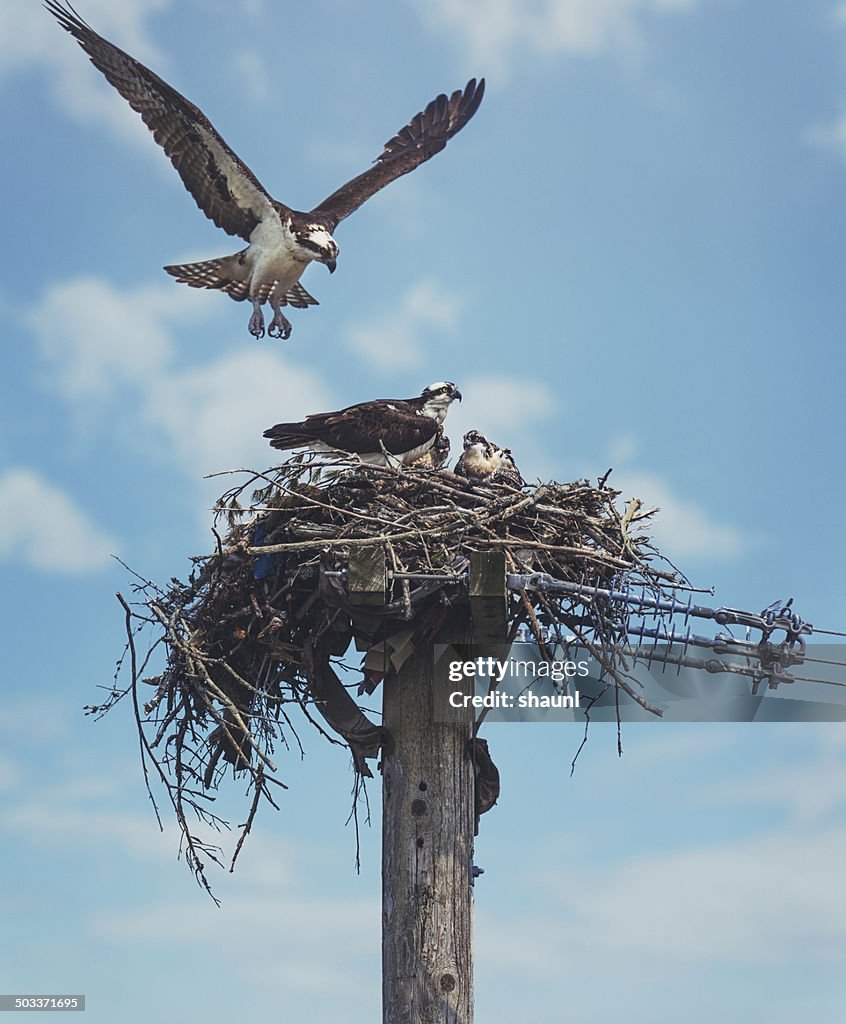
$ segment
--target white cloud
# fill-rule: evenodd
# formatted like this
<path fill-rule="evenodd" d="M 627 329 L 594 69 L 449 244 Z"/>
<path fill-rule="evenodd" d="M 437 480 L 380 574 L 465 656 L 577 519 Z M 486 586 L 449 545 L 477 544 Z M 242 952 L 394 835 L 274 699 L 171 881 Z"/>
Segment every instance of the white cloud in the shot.
<path fill-rule="evenodd" d="M 232 65 L 234 73 L 240 85 L 246 89 L 249 99 L 255 103 L 265 103 L 270 99 L 272 78 L 268 73 L 264 60 L 263 54 L 256 48 L 242 48 L 235 53 L 232 58 Z"/>
<path fill-rule="evenodd" d="M 375 157 L 371 151 L 374 147 L 372 143 L 368 145 L 360 139 L 338 139 L 336 135 L 312 136 L 304 143 L 304 154 L 312 165 L 325 169 L 340 181 L 351 178 L 362 171 Z M 354 133 L 354 127 L 351 123 L 349 132 Z"/>
<path fill-rule="evenodd" d="M 105 427 L 119 433 L 119 440 L 151 460 L 176 466 L 192 484 L 201 538 L 208 540 L 209 511 L 235 479 L 202 479 L 209 474 L 254 466 L 262 467 L 277 461 L 262 432 L 279 421 L 299 419 L 314 411 L 333 407 L 333 396 L 317 372 L 299 366 L 280 354 L 280 346 L 272 342 L 259 345 L 248 343 L 225 354 L 183 367 L 173 328 L 177 323 L 192 322 L 211 316 L 222 299 L 165 282 L 121 291 L 103 279 L 84 277 L 50 286 L 37 312 L 24 318 L 36 337 L 45 386 L 64 400 L 77 426 L 90 438 Z M 73 527 L 81 554 L 98 555 L 102 562 L 117 546 L 106 537 L 96 546 L 93 526 L 85 535 L 78 511 L 76 520 L 50 513 L 50 522 L 68 521 L 49 536 L 66 536 Z M 31 560 L 37 548 L 45 551 L 42 520 L 21 516 L 21 528 L 33 538 Z M 63 558 L 73 567 L 72 552 Z M 48 557 L 57 557 L 52 545 Z"/>
<path fill-rule="evenodd" d="M 148 804 L 137 813 L 127 809 L 137 784 L 136 772 L 103 780 L 88 773 L 51 773 L 46 785 L 33 784 L 24 761 L 17 767 L 17 778 L 27 778 L 30 784 L 3 792 L 4 783 L 14 783 L 16 767 L 0 757 L 0 792 L 4 799 L 0 828 L 4 849 L 25 858 L 27 848 L 57 847 L 97 870 L 98 858 L 119 862 L 155 883 L 158 891 L 179 886 L 165 898 L 137 900 L 131 892 L 117 893 L 111 902 L 96 899 L 73 927 L 89 941 L 102 941 L 141 957 L 151 944 L 175 952 L 187 940 L 197 947 L 207 969 L 227 972 L 243 985 L 258 986 L 277 1002 L 295 992 L 326 994 L 326 971 L 313 968 L 327 950 L 345 949 L 348 954 L 332 978 L 332 998 L 359 996 L 362 976 L 374 970 L 378 958 L 380 910 L 378 896 L 371 887 L 351 893 L 349 883 L 327 886 L 326 878 L 337 878 L 342 870 L 355 883 L 345 852 L 271 836 L 272 828 L 257 829 L 244 846 L 234 875 L 206 863 L 216 895 L 223 900 L 223 912 L 194 887 L 183 867 L 175 864 L 180 832 L 168 818 L 162 833 Z M 225 848 L 221 860 L 228 865 L 238 834 L 200 826 L 206 840 Z M 224 918 L 227 931 L 241 936 L 235 948 L 221 948 L 220 931 Z M 61 936 L 64 918 L 59 916 L 56 933 Z"/>
<path fill-rule="evenodd" d="M 155 375 L 144 389 L 142 414 L 149 426 L 166 435 L 169 451 L 192 476 L 225 469 L 266 463 L 271 450 L 262 435 L 264 429 L 281 420 L 296 420 L 316 410 L 330 407 L 330 395 L 316 373 L 295 366 L 273 350 L 252 348 L 218 358 L 202 366 L 182 371 L 169 370 Z"/>
<path fill-rule="evenodd" d="M 4 524 L 0 540 L 0 559 L 14 560 L 40 570 L 64 573 L 87 572 L 103 568 L 117 548 L 117 542 L 89 520 L 86 515 L 66 493 L 32 469 L 19 467 L 5 470 L 0 476 L 0 520 Z"/>
<path fill-rule="evenodd" d="M 292 992 L 302 992 L 324 1003 L 327 995 L 326 950 L 346 949 L 347 955 L 342 962 L 334 961 L 331 977 L 331 997 L 335 1000 L 360 998 L 362 975 L 373 972 L 379 943 L 379 898 L 362 899 L 342 893 L 320 894 L 308 878 L 300 878 L 295 888 L 274 886 L 265 893 L 241 897 L 223 896 L 227 930 L 241 937 L 235 950 L 227 951 L 225 969 L 234 973 L 241 983 L 290 1000 Z M 201 904 L 195 899 L 170 900 L 140 911 L 124 910 L 97 914 L 92 929 L 111 943 L 161 945 L 163 935 L 172 943 L 203 944 L 206 961 L 215 962 L 220 956 L 220 912 L 208 901 Z M 293 925 L 280 928 L 280 922 Z"/>
<path fill-rule="evenodd" d="M 143 387 L 165 369 L 172 352 L 170 325 L 209 315 L 209 304 L 196 291 L 164 284 L 140 287 L 121 292 L 104 280 L 94 277 L 80 277 L 50 286 L 39 303 L 24 319 L 36 337 L 51 388 L 73 403 L 108 400 L 120 385 Z"/>
<path fill-rule="evenodd" d="M 671 767 L 683 760 L 687 765 L 697 761 L 712 761 L 721 757 L 729 750 L 733 741 L 731 733 L 722 729 L 680 729 L 675 727 L 671 730 L 665 729 L 654 729 L 651 721 L 642 727 L 648 730 L 648 735 L 640 734 L 636 754 L 637 762 L 642 765 Z M 630 732 L 627 746 L 632 743 L 633 737 Z"/>
<path fill-rule="evenodd" d="M 116 850 L 144 860 L 172 861 L 176 831 L 164 835 L 158 828 L 154 816 L 128 813 L 96 802 L 72 804 L 39 796 L 35 801 L 4 807 L 2 826 L 2 832 L 26 836 L 42 844 L 47 840 L 59 845 Z"/>
<path fill-rule="evenodd" d="M 846 161 L 846 109 L 841 114 L 828 123 L 812 126 L 807 134 L 807 139 L 811 144 L 834 153 L 842 159 Z"/>
<path fill-rule="evenodd" d="M 317 410 L 332 408 L 335 399 L 319 374 L 279 354 L 279 346 L 250 344 L 197 365 L 177 366 L 179 348 L 172 333 L 174 325 L 213 315 L 215 298 L 166 282 L 121 291 L 101 278 L 83 277 L 52 285 L 26 322 L 36 337 L 45 385 L 65 400 L 76 419 L 90 428 L 119 407 L 121 435 L 159 460 L 165 459 L 180 467 L 198 487 L 205 512 L 223 489 L 220 479 L 202 482 L 204 474 L 268 463 L 271 453 L 262 431 L 279 420 L 295 420 Z M 463 408 L 454 406 L 447 427 L 459 452 L 461 435 L 471 427 L 488 432 L 500 443 L 521 446 L 529 461 L 521 463 L 532 474 L 530 428 L 557 408 L 551 388 L 536 380 L 493 375 L 458 382 L 468 397 Z M 407 359 L 422 363 L 424 326 L 427 343 L 433 330 L 452 331 L 457 325 L 461 299 L 428 278 L 410 287 L 383 320 L 352 330 L 354 340 L 390 368 Z M 450 378 L 448 364 L 440 371 L 431 365 L 432 377 Z"/>
<path fill-rule="evenodd" d="M 18 764 L 10 758 L 0 754 L 0 792 L 15 790 L 19 783 L 22 777 L 22 773 Z"/>
<path fill-rule="evenodd" d="M 645 964 L 660 962 L 667 971 L 704 970 L 726 961 L 796 966 L 796 962 L 837 962 L 846 952 L 846 894 L 837 881 L 846 847 L 846 829 L 843 824 L 846 795 L 841 769 L 846 742 L 841 724 L 805 725 L 800 733 L 788 726 L 772 728 L 771 743 L 782 752 L 785 770 L 763 763 L 747 775 L 710 781 L 708 771 L 699 771 L 699 782 L 687 791 L 687 802 L 707 815 L 739 805 L 781 808 L 786 812 L 780 824 L 767 831 L 741 825 L 737 838 L 692 843 L 680 833 L 670 848 L 632 855 L 620 850 L 599 867 L 585 867 L 585 849 L 552 839 L 547 850 L 537 850 L 532 864 L 556 864 L 555 876 L 528 868 L 524 883 L 540 892 L 550 909 L 509 918 L 492 913 L 479 930 L 480 960 L 494 960 L 502 970 L 549 979 L 560 973 L 560 951 L 566 951 L 569 972 L 592 975 L 614 961 L 623 972 L 641 973 Z M 682 752 L 698 761 L 730 759 L 737 734 L 683 730 L 683 734 L 641 738 L 636 754 L 637 762 L 655 752 L 654 765 L 669 764 Z M 578 878 L 576 886 L 561 882 Z"/>
<path fill-rule="evenodd" d="M 806 132 L 806 139 L 810 144 L 833 153 L 846 162 L 846 103 L 841 103 L 841 112 L 829 120 L 812 125 Z M 846 26 L 846 2 L 839 2 L 834 5 L 831 14 L 831 19 L 834 26 L 841 30 Z"/>
<path fill-rule="evenodd" d="M 259 18 L 265 16 L 266 9 L 264 0 L 241 0 L 241 7 L 245 14 L 253 18 Z"/>
<path fill-rule="evenodd" d="M 452 405 L 445 427 L 452 444 L 451 457 L 453 466 L 461 452 L 463 435 L 471 429 L 480 431 L 493 442 L 512 449 L 519 469 L 527 480 L 556 477 L 561 471 L 561 461 L 557 456 L 555 445 L 539 444 L 535 428 L 552 416 L 558 406 L 553 390 L 540 380 L 507 374 L 462 379 L 456 382 L 463 393 L 464 401 Z"/>
<path fill-rule="evenodd" d="M 783 752 L 781 762 L 767 767 L 766 771 L 705 786 L 700 789 L 701 794 L 720 807 L 746 804 L 753 807 L 772 806 L 783 809 L 791 822 L 805 829 L 814 825 L 824 828 L 831 822 L 843 817 L 846 806 L 846 780 L 842 768 L 846 751 L 846 735 L 841 724 L 820 723 L 814 726 L 803 725 L 803 741 L 797 743 L 797 737 L 787 726 L 774 734 L 774 740 Z M 811 728 L 815 746 L 812 757 L 808 755 L 804 739 L 804 731 Z"/>
<path fill-rule="evenodd" d="M 364 357 L 378 370 L 389 371 L 423 365 L 427 345 L 431 343 L 431 329 L 448 334 L 456 329 L 462 299 L 457 294 L 432 279 L 426 278 L 420 280 L 406 290 L 392 309 L 367 322 L 352 323 L 346 330 L 345 339 L 351 349 Z"/>
<path fill-rule="evenodd" d="M 617 971 L 641 972 L 644 964 L 661 963 L 664 970 L 729 962 L 785 964 L 837 961 L 846 953 L 846 894 L 838 881 L 846 846 L 846 830 L 833 828 L 810 836 L 803 829 L 731 842 L 705 844 L 700 847 L 626 858 L 604 870 L 587 868 L 583 862 L 557 863 L 557 874 L 536 879 L 551 904 L 549 913 L 497 919 L 489 913 L 479 930 L 479 957 L 497 963 L 503 971 L 531 972 L 543 978 L 561 977 L 561 951 L 566 951 L 568 970 L 575 976 L 606 969 L 609 962 L 617 963 Z M 562 886 L 562 879 L 578 879 L 578 884 Z M 539 852 L 537 862 L 546 860 Z"/>
<path fill-rule="evenodd" d="M 327 871 L 337 870 L 338 860 L 316 851 L 306 843 L 276 840 L 256 832 L 245 845 L 234 877 L 212 879 L 215 890 L 222 900 L 228 929 L 242 937 L 237 949 L 226 951 L 227 968 L 243 980 L 271 992 L 298 990 L 323 995 L 326 989 L 326 971 L 314 968 L 326 948 L 347 948 L 350 957 L 332 973 L 332 995 L 360 995 L 362 967 L 372 968 L 379 946 L 380 899 L 371 890 L 361 896 L 336 886 L 315 886 L 321 861 Z M 175 944 L 186 941 L 200 945 L 207 960 L 218 956 L 220 911 L 209 902 L 190 898 L 162 901 L 136 909 L 127 908 L 99 913 L 92 923 L 95 932 L 113 942 L 128 944 L 152 943 L 159 945 L 164 935 Z M 280 922 L 295 922 L 297 927 L 280 930 Z"/>
<path fill-rule="evenodd" d="M 222 897 L 227 930 L 241 937 L 236 948 L 225 951 L 225 968 L 246 984 L 289 998 L 293 990 L 326 999 L 326 967 L 317 968 L 327 949 L 346 949 L 349 955 L 332 969 L 332 998 L 361 996 L 361 974 L 373 971 L 379 945 L 380 908 L 377 895 L 357 896 L 346 891 L 320 891 L 302 855 L 293 848 L 279 852 L 267 870 L 255 875 L 246 857 L 261 837 L 252 835 L 239 863 L 237 879 L 213 882 L 217 894 Z M 188 898 L 158 902 L 140 909 L 125 908 L 97 913 L 92 922 L 93 931 L 108 941 L 143 948 L 140 944 L 161 945 L 163 935 L 174 945 L 186 942 L 200 946 L 207 964 L 220 959 L 220 911 L 209 902 Z M 280 927 L 280 922 L 293 924 L 291 928 Z"/>
<path fill-rule="evenodd" d="M 613 465 L 630 461 L 637 454 L 638 448 L 638 443 L 635 437 L 631 435 L 621 435 L 613 441 L 609 449 L 608 455 Z"/>
<path fill-rule="evenodd" d="M 11 740 L 26 737 L 27 748 L 31 751 L 38 745 L 45 744 L 50 745 L 67 734 L 69 726 L 67 711 L 54 700 L 32 697 L 25 699 L 8 699 L 4 702 L 3 713 L 0 717 L 0 736 L 8 737 L 3 744 L 8 747 Z"/>
<path fill-rule="evenodd" d="M 313 371 L 298 368 L 278 353 L 277 347 L 245 347 L 190 368 L 177 367 L 178 348 L 173 335 L 173 325 L 206 319 L 223 299 L 165 283 L 120 291 L 103 279 L 84 277 L 52 285 L 27 322 L 37 339 L 46 387 L 66 400 L 75 415 L 94 418 L 120 405 L 123 432 L 152 441 L 157 454 L 181 466 L 194 481 L 209 472 L 249 464 L 252 458 L 265 463 L 269 449 L 261 431 L 281 419 L 295 419 L 328 405 L 331 396 Z"/>
<path fill-rule="evenodd" d="M 538 379 L 522 378 L 510 375 L 479 377 L 457 383 L 465 396 L 462 405 L 454 404 L 448 421 L 452 429 L 450 433 L 463 435 L 467 430 L 478 429 L 496 443 L 512 448 L 515 432 L 524 435 L 527 427 L 547 418 L 557 409 L 553 391 Z"/>
<path fill-rule="evenodd" d="M 281 883 L 278 874 L 271 888 L 281 895 L 274 897 L 265 894 L 226 900 L 226 915 L 231 927 L 236 927 L 236 921 L 240 923 L 240 934 L 247 935 L 273 931 L 279 921 L 298 921 L 298 940 L 315 942 L 332 932 L 356 932 L 356 917 L 368 917 L 376 940 L 378 909 L 374 901 L 349 901 L 346 914 L 339 913 L 336 899 L 321 899 L 315 894 L 302 894 L 302 879 L 293 883 Z M 166 934 L 171 941 L 180 939 L 218 943 L 215 929 L 197 929 L 194 917 L 197 911 L 197 901 L 187 900 L 181 905 L 165 903 L 133 913 L 122 912 L 101 917 L 98 930 L 112 938 L 157 940 Z M 213 906 L 207 911 L 211 920 L 217 912 Z"/>
<path fill-rule="evenodd" d="M 77 45 L 73 39 L 41 5 L 25 0 L 6 0 L 0 7 L 0 69 L 5 73 L 27 68 L 36 63 L 43 63 L 49 67 L 56 67 L 58 46 L 56 41 L 64 37 L 70 44 L 71 53 Z M 144 22 L 151 15 L 170 6 L 170 0 L 86 0 L 84 19 L 105 37 L 114 37 L 115 42 L 145 60 L 161 59 L 146 32 Z M 76 54 L 78 60 L 88 61 L 80 49 Z"/>
<path fill-rule="evenodd" d="M 635 52 L 642 44 L 642 22 L 651 16 L 662 15 L 691 8 L 696 0 L 540 0 L 530 5 L 523 0 L 415 0 L 421 19 L 434 31 L 459 38 L 467 49 L 469 62 L 492 75 L 494 68 L 501 77 L 517 54 L 594 56 L 610 52 Z"/>
<path fill-rule="evenodd" d="M 206 473 L 268 461 L 262 430 L 280 420 L 297 419 L 316 409 L 332 408 L 332 395 L 317 373 L 297 366 L 271 347 L 246 347 L 187 369 L 175 366 L 177 349 L 171 330 L 174 324 L 212 315 L 213 302 L 206 296 L 166 283 L 121 291 L 99 278 L 81 278 L 53 285 L 28 321 L 38 341 L 48 386 L 68 401 L 73 411 L 93 415 L 120 402 L 124 429 L 154 441 L 155 451 L 181 467 L 195 483 Z M 462 435 L 473 427 L 512 449 L 526 479 L 561 476 L 561 465 L 573 459 L 563 429 L 560 449 L 555 436 L 540 449 L 533 430 L 556 412 L 560 402 L 547 382 L 510 375 L 485 376 L 458 381 L 467 399 L 453 407 L 446 425 L 457 457 Z M 422 362 L 421 327 L 450 331 L 456 328 L 461 299 L 425 278 L 404 292 L 395 309 L 368 326 L 360 325 L 348 331 L 348 342 L 381 366 L 394 367 Z M 703 509 L 683 499 L 655 474 L 641 473 L 613 477 L 614 486 L 662 510 L 649 529 L 669 558 L 736 555 L 747 541 L 736 527 L 713 521 Z M 220 486 L 217 480 L 202 488 L 210 503 Z M 91 551 L 104 551 L 92 541 Z M 440 376 L 450 377 L 446 366 Z"/>
<path fill-rule="evenodd" d="M 139 117 L 128 108 L 126 103 L 92 66 L 71 36 L 67 34 L 41 5 L 30 0 L 5 0 L 0 6 L 0 82 L 15 73 L 37 68 L 46 72 L 51 93 L 59 106 L 80 120 L 106 127 L 121 138 L 148 148 L 150 153 L 155 149 Z M 149 16 L 169 6 L 171 0 L 85 0 L 85 19 L 100 33 L 145 62 L 164 72 L 164 61 L 146 34 L 145 23 Z"/>
<path fill-rule="evenodd" d="M 660 512 L 649 521 L 648 531 L 655 539 L 659 548 L 672 560 L 683 557 L 732 557 L 737 555 L 748 545 L 748 540 L 737 527 L 713 521 L 707 511 L 696 504 L 677 495 L 666 482 L 653 473 L 612 475 L 608 483 L 621 492 L 621 500 L 626 501 L 632 498 L 640 498 L 646 507 L 660 507 Z"/>

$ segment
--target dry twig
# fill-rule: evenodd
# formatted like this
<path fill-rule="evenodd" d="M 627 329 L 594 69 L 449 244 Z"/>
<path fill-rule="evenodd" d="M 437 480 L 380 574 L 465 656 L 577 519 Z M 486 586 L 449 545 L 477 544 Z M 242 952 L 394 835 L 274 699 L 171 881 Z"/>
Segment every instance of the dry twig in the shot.
<path fill-rule="evenodd" d="M 189 821 L 191 814 L 216 828 L 226 825 L 207 808 L 227 766 L 250 775 L 251 801 L 235 852 L 236 858 L 263 799 L 273 804 L 274 745 L 298 739 L 287 710 L 295 703 L 319 729 L 312 712 L 318 711 L 350 746 L 357 774 L 355 792 L 385 737 L 343 688 L 329 662 L 343 655 L 354 637 L 361 650 L 411 628 L 427 639 L 434 637 L 447 609 L 468 599 L 463 574 L 470 552 L 504 548 L 511 570 L 545 572 L 559 579 L 601 586 L 620 578 L 654 593 L 680 582 L 677 572 L 655 566 L 652 546 L 632 528 L 642 516 L 619 514 L 615 490 L 583 481 L 524 488 L 474 484 L 449 472 L 332 464 L 297 455 L 276 470 L 238 472 L 242 478 L 220 498 L 215 511 L 228 528 L 216 537 L 213 553 L 194 557 L 192 575 L 163 587 L 138 577 L 134 604 L 120 598 L 126 614 L 128 687 L 114 687 L 106 704 L 92 710 L 104 712 L 131 690 L 146 772 L 151 761 L 166 788 L 185 838 L 188 863 L 207 888 L 200 854 L 217 859 L 217 850 L 198 840 Z M 573 632 L 602 665 L 610 684 L 642 703 L 614 649 L 624 629 L 614 609 L 599 601 L 523 592 L 510 602 L 509 640 L 527 623 L 543 645 L 545 629 Z M 352 552 L 383 546 L 390 567 L 397 573 L 430 574 L 430 580 L 397 579 L 388 584 L 384 607 L 362 609 L 349 603 L 343 578 Z M 151 653 L 139 663 L 136 635 L 141 628 L 152 630 L 151 651 L 166 653 L 160 676 L 143 678 Z M 138 687 L 147 682 L 156 688 L 152 700 L 138 700 Z"/>

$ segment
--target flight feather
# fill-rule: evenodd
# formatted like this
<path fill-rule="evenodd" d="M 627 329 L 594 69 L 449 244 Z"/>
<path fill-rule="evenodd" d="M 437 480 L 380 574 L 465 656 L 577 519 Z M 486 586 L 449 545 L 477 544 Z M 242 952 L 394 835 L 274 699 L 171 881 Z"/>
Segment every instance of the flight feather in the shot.
<path fill-rule="evenodd" d="M 317 303 L 298 282 L 310 262 L 319 261 L 334 273 L 340 248 L 331 233 L 337 224 L 383 187 L 439 152 L 477 111 L 484 92 L 484 80 L 471 79 L 463 90 L 439 95 L 388 141 L 373 167 L 344 184 L 310 212 L 298 211 L 272 198 L 252 172 L 222 138 L 201 110 L 154 72 L 89 27 L 66 0 L 45 0 L 44 6 L 75 39 L 94 65 L 140 116 L 170 160 L 200 209 L 220 228 L 249 242 L 245 250 L 201 262 L 164 267 L 182 285 L 223 291 L 236 301 L 249 301 L 254 309 L 247 328 L 253 336 L 289 337 L 292 326 L 281 310 L 285 305 L 301 308 Z M 266 330 L 262 306 L 268 302 L 274 314 Z"/>
<path fill-rule="evenodd" d="M 45 0 L 45 6 L 77 41 L 95 66 L 139 115 L 168 157 L 200 209 L 219 227 L 228 233 L 248 240 L 259 221 L 272 211 L 274 202 L 252 172 L 223 140 L 200 109 L 143 64 L 90 28 L 69 5 L 63 5 L 56 0 Z"/>

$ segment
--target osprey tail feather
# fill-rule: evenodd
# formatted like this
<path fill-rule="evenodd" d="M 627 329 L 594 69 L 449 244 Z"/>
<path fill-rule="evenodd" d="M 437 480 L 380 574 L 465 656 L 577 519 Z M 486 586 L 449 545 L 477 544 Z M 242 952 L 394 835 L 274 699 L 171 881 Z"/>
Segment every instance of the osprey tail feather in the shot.
<path fill-rule="evenodd" d="M 271 300 L 278 282 L 272 279 L 264 283 L 251 295 L 250 288 L 250 267 L 244 257 L 248 250 L 246 249 L 235 254 L 210 260 L 186 264 L 165 266 L 163 269 L 181 283 L 194 288 L 214 289 L 224 291 L 235 301 L 256 299 L 261 303 Z M 303 309 L 320 303 L 297 281 L 283 295 L 275 294 L 274 299 L 278 305 L 289 305 L 295 308 Z"/>
<path fill-rule="evenodd" d="M 246 249 L 235 254 L 210 260 L 186 264 L 166 266 L 162 268 L 179 282 L 194 288 L 216 289 L 224 291 L 237 302 L 249 297 L 249 270 L 244 261 Z"/>
<path fill-rule="evenodd" d="M 268 438 L 272 447 L 282 450 L 308 445 L 317 441 L 313 434 L 306 431 L 303 424 L 297 423 L 280 423 L 264 431 L 264 437 Z"/>

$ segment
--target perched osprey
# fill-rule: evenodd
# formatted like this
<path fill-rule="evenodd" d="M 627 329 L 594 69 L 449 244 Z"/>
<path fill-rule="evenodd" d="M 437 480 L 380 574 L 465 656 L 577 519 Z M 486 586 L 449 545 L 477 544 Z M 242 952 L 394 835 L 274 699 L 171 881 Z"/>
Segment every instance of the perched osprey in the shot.
<path fill-rule="evenodd" d="M 303 422 L 277 424 L 264 432 L 272 447 L 280 449 L 306 448 L 316 452 L 338 451 L 357 455 L 362 462 L 375 465 L 408 465 L 428 453 L 442 433 L 442 426 L 451 402 L 463 396 L 452 382 L 437 382 L 426 387 L 418 398 L 375 400 L 354 405 L 336 412 L 309 415 Z"/>
<path fill-rule="evenodd" d="M 505 483 L 516 488 L 522 488 L 525 484 L 516 466 L 510 449 L 500 448 L 477 431 L 471 430 L 464 435 L 464 450 L 457 463 L 454 472 L 475 482 L 486 482 Z"/>
<path fill-rule="evenodd" d="M 96 67 L 139 114 L 173 164 L 198 206 L 218 227 L 249 242 L 248 247 L 232 255 L 202 262 L 164 267 L 179 282 L 193 287 L 223 290 L 235 301 L 249 300 L 253 308 L 248 331 L 259 339 L 266 332 L 262 304 L 269 303 L 274 313 L 268 329 L 270 337 L 289 338 L 292 326 L 281 310 L 286 304 L 300 309 L 318 303 L 298 282 L 307 265 L 315 259 L 334 273 L 339 248 L 332 235 L 337 225 L 379 190 L 439 152 L 474 115 L 484 94 L 484 80 L 471 79 L 463 90 L 437 96 L 387 143 L 372 167 L 343 185 L 309 212 L 299 212 L 273 199 L 246 165 L 232 151 L 201 111 L 153 72 L 90 28 L 68 3 L 46 0 L 45 7 L 78 42 Z"/>

